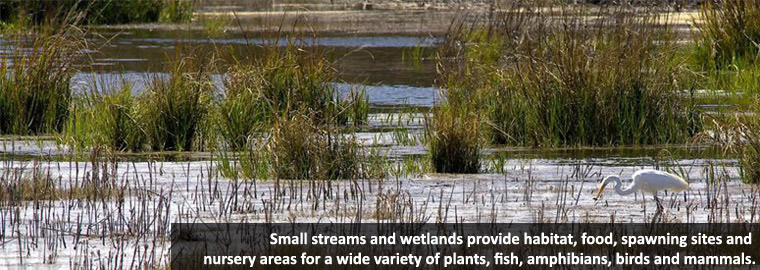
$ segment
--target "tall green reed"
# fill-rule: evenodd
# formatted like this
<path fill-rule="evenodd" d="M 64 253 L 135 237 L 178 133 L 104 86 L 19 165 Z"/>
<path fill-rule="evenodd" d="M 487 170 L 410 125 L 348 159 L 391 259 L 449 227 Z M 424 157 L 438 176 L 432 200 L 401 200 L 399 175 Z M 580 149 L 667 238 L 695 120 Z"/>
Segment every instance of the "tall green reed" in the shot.
<path fill-rule="evenodd" d="M 271 126 L 277 118 L 295 115 L 307 115 L 319 124 L 345 124 L 349 119 L 356 124 L 365 124 L 370 106 L 363 91 L 352 90 L 344 100 L 334 85 L 334 70 L 329 60 L 320 52 L 308 51 L 291 44 L 281 47 L 275 44 L 265 48 L 262 56 L 248 63 L 238 62 L 228 70 L 225 85 L 226 91 L 219 103 L 216 115 L 218 122 L 219 133 L 232 150 L 241 148 L 247 144 L 252 135 Z"/>
<path fill-rule="evenodd" d="M 442 173 L 477 173 L 480 169 L 480 152 L 481 148 L 480 135 L 480 123 L 478 114 L 467 106 L 459 106 L 452 104 L 443 104 L 432 109 L 432 116 L 427 116 L 425 120 L 426 138 L 428 149 L 430 162 L 435 172 Z"/>
<path fill-rule="evenodd" d="M 63 26 L 51 33 L 37 33 L 26 36 L 11 37 L 12 52 L 3 58 L 0 68 L 0 133 L 23 135 L 52 133 L 60 131 L 64 126 L 68 113 L 72 92 L 70 85 L 76 59 L 80 56 L 80 50 L 84 45 L 81 38 L 83 33 L 80 29 L 73 26 Z"/>
<path fill-rule="evenodd" d="M 753 60 L 757 57 L 760 50 L 758 46 L 760 42 L 760 21 L 756 19 L 760 16 L 760 1 L 752 0 L 721 0 L 719 1 L 709 1 L 700 7 L 700 20 L 694 22 L 698 31 L 693 31 L 694 49 L 694 60 L 705 69 L 711 69 L 720 68 L 746 57 Z"/>
<path fill-rule="evenodd" d="M 538 146 L 584 145 L 655 144 L 687 142 L 700 128 L 700 117 L 687 102 L 689 82 L 682 79 L 682 62 L 676 56 L 675 41 L 668 25 L 660 25 L 662 15 L 655 13 L 634 14 L 623 8 L 599 13 L 594 20 L 587 20 L 582 16 L 573 16 L 586 11 L 563 5 L 562 16 L 556 17 L 523 11 L 517 6 L 495 16 L 486 26 L 454 27 L 441 54 L 451 56 L 456 60 L 442 63 L 449 90 L 466 93 L 462 99 L 447 101 L 456 106 L 484 107 L 482 114 L 486 116 L 485 127 L 492 143 L 501 144 Z"/>
<path fill-rule="evenodd" d="M 125 81 L 119 84 L 111 82 L 97 82 L 93 79 L 93 87 L 86 93 L 74 99 L 66 128 L 62 137 L 63 143 L 71 146 L 75 146 L 80 150 L 103 147 L 113 150 L 138 152 L 143 150 L 147 139 L 143 124 L 138 117 L 136 102 L 133 96 L 131 84 Z M 118 89 L 113 88 L 114 85 L 121 85 Z"/>
<path fill-rule="evenodd" d="M 146 91 L 137 99 L 137 117 L 144 126 L 147 136 L 147 140 L 151 150 L 185 151 L 202 149 L 203 129 L 202 125 L 206 119 L 210 106 L 215 86 L 209 75 L 211 66 L 208 62 L 190 57 L 179 57 L 178 60 L 173 61 L 168 74 L 155 75 L 150 79 Z"/>
<path fill-rule="evenodd" d="M 743 181 L 749 183 L 760 183 L 760 103 L 760 99 L 755 99 L 753 108 L 747 116 L 741 120 L 741 125 L 740 132 L 742 136 L 740 146 L 740 154 L 739 159 L 741 167 L 741 173 Z"/>

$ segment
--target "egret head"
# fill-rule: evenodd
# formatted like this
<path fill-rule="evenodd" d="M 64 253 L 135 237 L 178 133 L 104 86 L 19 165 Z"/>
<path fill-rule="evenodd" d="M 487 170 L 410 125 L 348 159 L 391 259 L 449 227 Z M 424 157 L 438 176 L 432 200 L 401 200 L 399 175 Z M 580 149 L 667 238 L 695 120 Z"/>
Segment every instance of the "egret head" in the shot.
<path fill-rule="evenodd" d="M 599 189 L 595 197 L 594 196 L 594 200 L 598 200 L 601 196 L 603 193 L 604 188 L 609 184 L 613 182 L 620 182 L 620 178 L 618 176 L 614 175 L 610 175 L 610 176 L 605 177 L 602 181 Z"/>

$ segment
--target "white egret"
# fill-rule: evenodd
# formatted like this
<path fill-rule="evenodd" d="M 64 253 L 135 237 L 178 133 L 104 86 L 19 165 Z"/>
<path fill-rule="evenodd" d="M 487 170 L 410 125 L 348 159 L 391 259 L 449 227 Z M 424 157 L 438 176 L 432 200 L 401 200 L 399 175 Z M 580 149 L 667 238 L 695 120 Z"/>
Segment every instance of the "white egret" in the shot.
<path fill-rule="evenodd" d="M 649 169 L 643 169 L 635 172 L 632 176 L 633 180 L 629 186 L 625 189 L 622 188 L 622 183 L 620 177 L 616 175 L 611 175 L 604 178 L 597 194 L 593 200 L 598 200 L 601 196 L 605 187 L 610 183 L 614 183 L 615 192 L 620 195 L 628 195 L 638 191 L 649 192 L 653 194 L 658 204 L 658 208 L 662 207 L 656 193 L 661 190 L 668 190 L 676 192 L 690 188 L 689 185 L 685 180 L 678 176 L 667 172 Z"/>

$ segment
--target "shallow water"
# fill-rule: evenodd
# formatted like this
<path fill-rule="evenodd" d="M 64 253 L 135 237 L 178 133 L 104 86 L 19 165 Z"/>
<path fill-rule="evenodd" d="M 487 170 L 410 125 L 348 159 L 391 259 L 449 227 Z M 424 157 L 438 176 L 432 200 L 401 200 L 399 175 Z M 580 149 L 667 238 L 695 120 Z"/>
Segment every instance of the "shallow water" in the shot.
<path fill-rule="evenodd" d="M 428 174 L 422 177 L 357 181 L 283 181 L 278 183 L 273 181 L 242 182 L 222 178 L 214 171 L 215 163 L 207 161 L 183 162 L 122 162 L 115 173 L 128 194 L 123 201 L 47 201 L 12 207 L 0 207 L 0 218 L 15 229 L 9 231 L 0 249 L 0 266 L 38 266 L 45 261 L 51 268 L 77 264 L 100 263 L 114 264 L 113 258 L 121 258 L 125 265 L 136 263 L 141 264 L 155 260 L 165 263 L 167 224 L 171 222 L 375 222 L 379 221 L 418 222 L 648 222 L 655 218 L 663 222 L 756 222 L 758 188 L 735 181 L 707 184 L 706 166 L 712 163 L 731 162 L 724 160 L 682 160 L 683 175 L 691 182 L 691 189 L 680 193 L 659 193 L 665 211 L 656 213 L 656 204 L 651 195 L 619 196 L 608 191 L 598 203 L 591 199 L 602 175 L 619 174 L 625 178 L 638 168 L 648 167 L 636 159 L 625 162 L 596 162 L 592 160 L 551 160 L 527 159 L 506 161 L 507 172 L 503 174 L 451 175 Z M 0 171 L 28 171 L 35 167 L 50 174 L 63 188 L 81 183 L 83 177 L 93 172 L 90 162 L 43 162 L 36 165 L 30 162 L 2 162 Z M 723 167 L 725 177 L 735 179 L 738 175 L 735 166 Z M 102 237 L 108 235 L 123 235 L 128 237 Z"/>
<path fill-rule="evenodd" d="M 373 36 L 344 36 L 325 36 L 293 40 L 294 43 L 306 46 L 307 50 L 319 50 L 333 57 L 338 73 L 338 80 L 353 83 L 360 83 L 374 85 L 407 85 L 421 87 L 432 87 L 435 76 L 434 63 L 431 58 L 435 46 L 442 40 L 438 37 L 389 35 Z M 174 57 L 177 50 L 200 52 L 216 52 L 224 57 L 221 59 L 228 63 L 233 61 L 229 54 L 233 51 L 242 62 L 256 57 L 262 53 L 261 44 L 288 44 L 286 39 L 275 40 L 258 36 L 247 37 L 237 34 L 226 37 L 210 39 L 196 31 L 163 31 L 131 30 L 127 31 L 100 33 L 104 37 L 92 38 L 91 43 L 96 44 L 98 49 L 89 54 L 95 62 L 95 67 L 84 66 L 85 71 L 94 71 L 100 73 L 149 73 L 165 69 L 165 64 Z M 409 59 L 412 48 L 419 46 L 423 49 L 422 60 L 412 65 Z"/>

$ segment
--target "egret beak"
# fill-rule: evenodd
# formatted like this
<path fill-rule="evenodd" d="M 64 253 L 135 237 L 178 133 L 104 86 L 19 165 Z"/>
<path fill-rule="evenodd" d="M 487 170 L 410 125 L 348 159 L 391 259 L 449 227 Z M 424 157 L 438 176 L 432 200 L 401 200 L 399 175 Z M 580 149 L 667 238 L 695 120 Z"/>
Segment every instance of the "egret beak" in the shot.
<path fill-rule="evenodd" d="M 595 201 L 599 199 L 601 196 L 603 191 L 606 186 L 607 185 L 602 185 L 604 186 L 601 186 L 597 194 L 594 198 Z"/>

